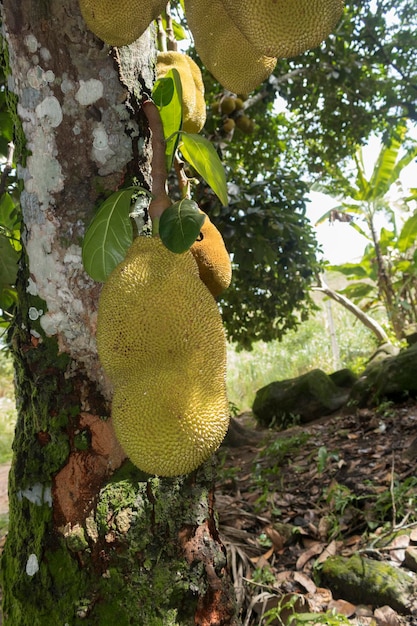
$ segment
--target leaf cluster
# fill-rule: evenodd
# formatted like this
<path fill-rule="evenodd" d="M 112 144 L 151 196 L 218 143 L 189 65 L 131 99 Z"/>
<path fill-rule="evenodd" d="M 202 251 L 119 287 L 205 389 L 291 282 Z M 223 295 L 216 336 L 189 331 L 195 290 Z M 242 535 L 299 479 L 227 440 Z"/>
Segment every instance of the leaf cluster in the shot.
<path fill-rule="evenodd" d="M 370 0 L 346 0 L 344 14 L 335 31 L 321 46 L 294 59 L 279 61 L 275 70 L 280 95 L 285 99 L 301 138 L 302 148 L 311 171 L 322 173 L 345 158 L 354 154 L 357 145 L 364 144 L 372 132 L 386 133 L 404 116 L 413 120 L 417 120 L 417 67 L 415 61 L 415 40 L 417 29 L 417 4 L 415 0 L 380 0 L 376 3 Z"/>
<path fill-rule="evenodd" d="M 5 60 L 3 53 L 0 65 L 0 168 L 1 175 L 0 180 L 0 327 L 7 328 L 12 318 L 17 299 L 15 286 L 18 270 L 18 264 L 21 254 L 20 231 L 20 208 L 18 198 L 17 178 L 13 156 L 14 152 L 12 144 L 15 133 L 13 118 L 10 111 L 6 87 Z"/>

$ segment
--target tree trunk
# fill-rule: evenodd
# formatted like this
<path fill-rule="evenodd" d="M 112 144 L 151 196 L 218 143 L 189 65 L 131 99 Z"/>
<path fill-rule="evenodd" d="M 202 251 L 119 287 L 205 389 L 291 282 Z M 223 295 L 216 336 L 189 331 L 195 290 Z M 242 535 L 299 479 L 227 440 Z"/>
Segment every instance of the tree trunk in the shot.
<path fill-rule="evenodd" d="M 160 479 L 143 475 L 127 461 L 115 438 L 109 417 L 110 398 L 96 354 L 94 338 L 99 288 L 83 271 L 80 243 L 95 207 L 109 194 L 135 177 L 141 184 L 150 187 L 150 151 L 147 128 L 140 109 L 140 92 L 151 89 L 155 53 L 152 33 L 148 32 L 136 43 L 118 51 L 111 50 L 85 29 L 76 0 L 3 0 L 2 15 L 8 54 L 9 89 L 16 95 L 16 142 L 20 163 L 22 223 L 24 251 L 19 274 L 19 306 L 10 338 L 15 359 L 18 417 L 9 487 L 10 527 L 1 564 L 5 626 L 91 625 L 207 625 L 235 624 L 233 597 L 227 574 L 224 549 L 218 537 L 213 512 L 213 468 L 210 462 L 192 475 L 175 479 Z"/>

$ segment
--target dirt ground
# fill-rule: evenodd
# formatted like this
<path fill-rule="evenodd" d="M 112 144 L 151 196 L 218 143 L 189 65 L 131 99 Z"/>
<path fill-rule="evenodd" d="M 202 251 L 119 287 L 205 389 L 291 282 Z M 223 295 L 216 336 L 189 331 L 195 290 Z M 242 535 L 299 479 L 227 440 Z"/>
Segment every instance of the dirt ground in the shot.
<path fill-rule="evenodd" d="M 317 569 L 329 556 L 362 553 L 387 562 L 417 578 L 407 559 L 407 551 L 417 550 L 417 402 L 410 402 L 402 405 L 386 403 L 375 410 L 349 409 L 306 425 L 278 432 L 257 429 L 251 414 L 236 417 L 239 435 L 220 449 L 216 503 L 221 537 L 228 551 L 228 557 L 243 626 L 259 626 L 281 624 L 277 620 L 268 622 L 264 612 L 297 599 L 296 605 L 285 610 L 299 613 L 314 612 L 323 619 L 333 610 L 354 626 L 417 626 L 417 618 L 412 613 L 405 615 L 389 606 L 379 606 L 373 601 L 357 603 L 352 597 L 342 597 L 317 581 Z M 0 515 L 7 513 L 7 478 L 9 464 L 0 466 Z M 384 547 L 380 548 L 377 542 L 385 538 Z"/>
<path fill-rule="evenodd" d="M 325 621 L 325 612 L 334 611 L 358 626 L 382 626 L 417 625 L 417 596 L 410 599 L 410 614 L 404 615 L 387 606 L 379 606 L 375 595 L 357 603 L 350 592 L 344 597 L 321 585 L 317 574 L 328 557 L 338 555 L 349 557 L 355 554 L 367 555 L 407 572 L 416 580 L 415 566 L 410 564 L 409 553 L 416 554 L 417 532 L 417 403 L 411 402 L 402 405 L 384 404 L 377 409 L 348 409 L 305 426 L 297 426 L 282 432 L 254 431 L 250 415 L 242 416 L 241 423 L 249 426 L 247 441 L 225 450 L 216 500 L 222 538 L 227 547 L 244 626 L 253 626 L 266 623 L 280 624 L 279 620 L 268 622 L 261 619 L 265 612 L 297 593 L 299 598 L 298 612 L 318 612 Z M 256 441 L 250 434 L 257 433 Z"/>

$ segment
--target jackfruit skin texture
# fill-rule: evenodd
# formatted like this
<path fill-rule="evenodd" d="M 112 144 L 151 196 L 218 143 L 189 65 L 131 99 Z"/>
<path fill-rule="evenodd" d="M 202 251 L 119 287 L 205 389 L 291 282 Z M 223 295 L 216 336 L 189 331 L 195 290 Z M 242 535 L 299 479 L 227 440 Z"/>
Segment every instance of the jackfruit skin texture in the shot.
<path fill-rule="evenodd" d="M 343 8 L 343 0 L 239 0 L 222 0 L 227 13 L 244 36 L 261 54 L 282 58 L 295 56 L 316 47 L 331 33 L 341 16 Z"/>
<path fill-rule="evenodd" d="M 171 51 L 167 52 L 159 52 L 157 58 L 157 78 L 163 77 L 171 69 L 175 68 L 179 72 L 182 86 L 183 122 L 183 130 L 189 133 L 199 133 L 205 124 L 206 118 L 206 107 L 204 95 L 204 85 L 200 69 L 196 63 L 187 55 L 176 51 Z"/>
<path fill-rule="evenodd" d="M 165 0 L 79 0 L 80 9 L 84 20 L 91 31 L 106 43 L 112 46 L 122 46 L 130 44 L 141 36 L 151 23 L 164 9 L 167 1 Z"/>
<path fill-rule="evenodd" d="M 185 10 L 188 24 L 193 34 L 196 49 L 202 61 L 210 72 L 225 88 L 234 93 L 244 95 L 249 93 L 263 82 L 272 72 L 276 64 L 276 58 L 266 56 L 258 52 L 240 31 L 225 9 L 222 0 L 185 0 Z"/>
<path fill-rule="evenodd" d="M 116 435 L 122 447 L 133 463 L 145 472 L 162 476 L 174 476 L 191 472 L 207 459 L 218 447 L 226 434 L 229 422 L 229 411 L 225 385 L 226 365 L 226 342 L 221 318 L 215 301 L 201 280 L 196 262 L 190 251 L 180 254 L 171 253 L 158 238 L 137 237 L 134 241 L 124 261 L 115 268 L 104 285 L 99 302 L 97 333 L 97 347 L 100 360 L 114 387 L 112 417 Z"/>
<path fill-rule="evenodd" d="M 226 248 L 221 234 L 205 213 L 205 219 L 201 229 L 201 238 L 197 239 L 190 249 L 197 263 L 200 277 L 215 298 L 219 296 L 223 291 L 229 287 L 232 276 L 232 268 L 230 258 Z"/>

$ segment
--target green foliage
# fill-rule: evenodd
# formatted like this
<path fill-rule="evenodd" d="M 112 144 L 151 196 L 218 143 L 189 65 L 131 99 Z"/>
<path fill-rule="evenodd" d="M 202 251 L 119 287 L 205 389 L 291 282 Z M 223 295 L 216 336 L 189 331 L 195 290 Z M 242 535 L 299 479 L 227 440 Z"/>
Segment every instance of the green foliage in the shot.
<path fill-rule="evenodd" d="M 181 135 L 181 142 L 179 146 L 181 153 L 188 162 L 196 171 L 208 184 L 224 205 L 228 205 L 228 199 L 225 170 L 212 143 L 200 135 L 182 132 Z"/>
<path fill-rule="evenodd" d="M 334 32 L 322 45 L 293 59 L 279 60 L 274 73 L 280 95 L 286 100 L 300 137 L 300 148 L 308 161 L 310 170 L 321 174 L 325 170 L 330 172 L 343 158 L 353 154 L 357 145 L 365 142 L 372 132 L 386 132 L 396 125 L 399 117 L 406 116 L 416 121 L 416 95 L 417 68 L 415 62 L 415 40 L 417 29 L 417 6 L 415 0 L 382 0 L 376 4 L 371 0 L 346 0 L 344 15 Z"/>
<path fill-rule="evenodd" d="M 276 463 L 282 463 L 286 457 L 295 455 L 298 450 L 303 447 L 310 438 L 312 434 L 304 433 L 300 433 L 289 437 L 275 439 L 275 440 L 260 452 L 260 457 L 272 457 Z"/>
<path fill-rule="evenodd" d="M 162 213 L 159 222 L 159 234 L 164 245 L 173 252 L 178 253 L 182 253 L 189 249 L 199 235 L 202 226 L 206 216 L 198 211 L 198 205 L 191 200 L 183 199 L 173 204 Z"/>
<path fill-rule="evenodd" d="M 96 281 L 105 281 L 111 272 L 124 258 L 127 250 L 132 243 L 133 235 L 133 230 L 129 215 L 131 210 L 132 197 L 137 190 L 134 186 L 111 194 L 100 207 L 89 226 L 84 237 L 82 252 L 83 263 L 86 271 Z"/>
<path fill-rule="evenodd" d="M 169 171 L 172 166 L 179 139 L 178 133 L 182 127 L 183 116 L 182 105 L 182 87 L 179 73 L 176 69 L 172 69 L 167 72 L 165 77 L 158 79 L 155 83 L 152 94 L 153 99 L 158 108 L 162 121 L 166 146 L 165 152 L 167 169 Z"/>
<path fill-rule="evenodd" d="M 265 626 L 269 626 L 270 624 L 277 623 L 281 626 L 314 626 L 317 624 L 324 624 L 329 626 L 350 625 L 349 620 L 343 615 L 330 610 L 324 613 L 302 612 L 305 600 L 302 595 L 296 594 L 288 594 L 279 599 L 277 606 L 270 609 L 264 613 Z"/>
<path fill-rule="evenodd" d="M 344 295 L 360 306 L 364 311 L 372 311 L 383 306 L 392 332 L 398 340 L 402 339 L 408 326 L 417 323 L 417 249 L 415 244 L 417 232 L 417 213 L 408 217 L 398 233 L 396 212 L 391 208 L 387 199 L 387 195 L 393 185 L 397 182 L 401 172 L 417 155 L 417 142 L 406 143 L 407 127 L 402 119 L 383 144 L 370 177 L 366 178 L 361 148 L 356 152 L 354 177 L 350 172 L 344 173 L 338 168 L 334 181 L 315 187 L 341 199 L 341 204 L 324 214 L 319 221 L 326 219 L 344 219 L 369 241 L 360 263 L 356 264 L 349 263 L 331 267 L 348 277 L 350 281 L 343 291 Z M 376 219 L 383 214 L 388 220 L 390 227 L 383 227 L 377 232 Z M 403 215 L 409 209 L 407 204 L 414 195 L 402 200 Z"/>
<path fill-rule="evenodd" d="M 348 367 L 356 372 L 363 370 L 364 363 L 376 348 L 376 343 L 372 333 L 355 319 L 353 315 L 341 307 L 332 306 L 340 355 L 340 364 L 334 365 L 327 323 L 326 311 L 322 309 L 308 320 L 300 324 L 297 329 L 288 332 L 282 341 L 276 340 L 267 343 L 260 341 L 253 344 L 251 351 L 238 350 L 236 344 L 228 344 L 228 398 L 243 411 L 248 409 L 252 406 L 256 390 L 275 380 L 282 380 L 295 377 L 315 368 L 323 369 L 327 374 L 338 367 Z"/>
<path fill-rule="evenodd" d="M 14 130 L 13 118 L 8 108 L 7 93 L 2 85 L 5 81 L 5 76 L 0 68 L 0 173 L 0 262 L 0 327 L 7 328 L 13 318 L 13 314 L 16 303 L 16 295 L 15 284 L 17 277 L 19 260 L 21 255 L 20 230 L 20 210 L 18 199 L 13 140 Z"/>
<path fill-rule="evenodd" d="M 388 521 L 394 525 L 404 523 L 405 519 L 409 523 L 415 523 L 417 519 L 417 477 L 411 476 L 402 481 L 394 478 L 391 488 L 380 493 L 376 493 L 374 503 L 371 510 L 367 513 L 367 520 L 368 526 L 372 529 L 377 527 L 384 521 Z M 372 490 L 372 482 L 369 485 Z"/>
<path fill-rule="evenodd" d="M 387 296 L 381 288 L 375 254 L 375 244 L 370 244 L 366 247 L 361 261 L 357 264 L 348 263 L 335 266 L 329 266 L 330 269 L 341 273 L 349 279 L 348 285 L 340 291 L 365 311 L 376 312 L 384 306 L 389 319 L 396 315 L 401 317 L 401 328 L 404 332 L 407 327 L 417 323 L 417 250 L 416 246 L 417 232 L 417 212 L 407 219 L 398 234 L 394 224 L 391 231 L 385 228 L 381 228 L 378 239 L 378 244 L 386 276 L 392 286 L 393 298 L 391 302 L 387 300 Z"/>
<path fill-rule="evenodd" d="M 158 108 L 162 123 L 165 141 L 165 158 L 168 171 L 171 168 L 179 146 L 184 157 L 218 196 L 223 204 L 227 204 L 228 199 L 225 172 L 219 156 L 210 141 L 196 134 L 191 134 L 181 131 L 183 115 L 182 106 L 182 89 L 180 75 L 176 69 L 172 69 L 162 78 L 156 81 L 153 91 L 153 98 Z M 133 238 L 133 231 L 130 214 L 133 195 L 146 191 L 138 187 L 129 187 L 114 193 L 100 206 L 85 235 L 82 250 L 83 265 L 86 271 L 95 281 L 105 281 L 115 266 L 123 260 Z M 198 204 L 184 197 L 164 211 L 158 223 L 153 225 L 167 248 L 176 253 L 181 253 L 189 249 L 198 236 L 204 217 L 198 211 Z"/>

